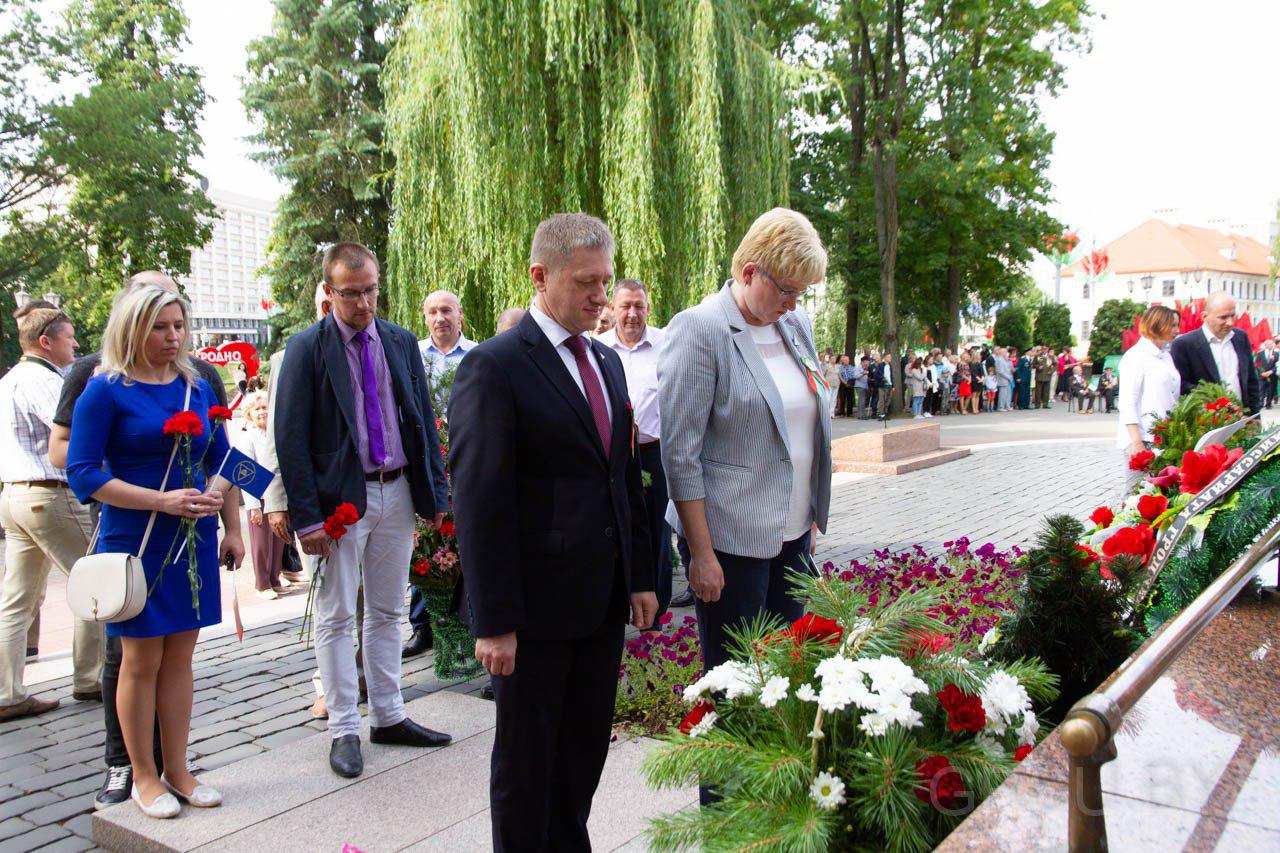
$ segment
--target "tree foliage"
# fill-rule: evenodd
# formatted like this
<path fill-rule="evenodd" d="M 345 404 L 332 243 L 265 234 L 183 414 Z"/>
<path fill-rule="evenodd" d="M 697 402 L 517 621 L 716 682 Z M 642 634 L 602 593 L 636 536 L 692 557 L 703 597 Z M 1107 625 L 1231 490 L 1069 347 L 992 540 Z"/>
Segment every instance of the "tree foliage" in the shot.
<path fill-rule="evenodd" d="M 1070 324 L 1070 308 L 1062 303 L 1046 302 L 1036 311 L 1033 339 L 1036 345 L 1047 346 L 1055 350 L 1060 350 L 1072 345 L 1072 338 Z"/>
<path fill-rule="evenodd" d="M 404 0 L 276 0 L 271 33 L 251 43 L 242 102 L 261 130 L 252 138 L 264 149 L 256 156 L 289 186 L 279 203 L 265 273 L 283 313 L 272 320 L 285 333 L 313 322 L 311 292 L 320 278 L 319 246 L 348 239 L 366 244 L 385 265 L 391 179 L 395 163 L 384 145 L 384 99 L 380 77 L 392 36 L 403 13 Z"/>
<path fill-rule="evenodd" d="M 1030 321 L 1026 311 L 1020 304 L 1010 304 L 997 312 L 993 329 L 993 343 L 998 346 L 1010 346 L 1015 348 L 1020 352 L 1024 352 L 1031 347 L 1032 338 Z"/>
<path fill-rule="evenodd" d="M 66 71 L 83 83 L 82 92 L 67 102 L 50 106 L 43 141 L 51 158 L 61 166 L 70 193 L 65 215 L 70 224 L 61 246 L 55 287 L 82 328 L 81 341 L 93 345 L 117 289 L 129 275 L 149 268 L 180 275 L 189 272 L 191 248 L 206 243 L 212 233 L 208 220 L 215 210 L 197 183 L 193 162 L 202 149 L 196 123 L 206 98 L 198 71 L 178 58 L 186 43 L 186 19 L 177 0 L 75 0 L 68 9 L 62 37 L 67 47 Z"/>
<path fill-rule="evenodd" d="M 538 221 L 556 211 L 581 210 L 602 216 L 618 239 L 615 273 L 644 279 L 652 288 L 656 323 L 719 287 L 731 247 L 757 214 L 787 199 L 787 146 L 782 72 L 770 53 L 755 42 L 742 5 L 728 0 L 534 0 L 524 3 L 471 0 L 414 5 L 385 69 L 388 144 L 397 162 L 389 252 L 390 312 L 400 322 L 413 318 L 426 291 L 441 287 L 459 293 L 472 330 L 490 334 L 499 309 L 528 303 L 528 244 Z"/>
<path fill-rule="evenodd" d="M 1108 355 L 1119 355 L 1122 351 L 1122 333 L 1132 328 L 1134 319 L 1142 314 L 1145 307 L 1142 303 L 1129 299 L 1108 299 L 1102 303 L 1095 315 L 1090 340 L 1088 355 L 1090 361 L 1100 365 Z"/>

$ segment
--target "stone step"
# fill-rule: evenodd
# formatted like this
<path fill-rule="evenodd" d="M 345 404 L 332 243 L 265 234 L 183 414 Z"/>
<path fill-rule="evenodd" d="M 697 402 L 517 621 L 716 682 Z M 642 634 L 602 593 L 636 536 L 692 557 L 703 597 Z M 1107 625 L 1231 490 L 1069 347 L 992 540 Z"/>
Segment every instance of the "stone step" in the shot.
<path fill-rule="evenodd" d="M 446 748 L 430 750 L 368 744 L 367 729 L 361 735 L 366 772 L 356 780 L 338 778 L 328 767 L 329 734 L 323 732 L 206 773 L 201 778 L 223 791 L 224 805 L 203 811 L 184 806 L 180 817 L 166 821 L 145 818 L 131 802 L 94 814 L 93 839 L 100 847 L 115 851 L 206 851 L 271 849 L 275 851 L 341 851 L 347 843 L 367 853 L 398 851 L 486 850 L 491 847 L 488 802 L 489 765 L 495 715 L 493 704 L 473 696 L 443 690 L 406 704 L 410 716 L 421 724 L 453 734 L 454 742 Z M 652 792 L 644 785 L 638 767 L 653 742 L 620 740 L 611 748 L 589 823 L 594 849 L 642 848 L 648 818 L 696 804 L 697 788 Z"/>
<path fill-rule="evenodd" d="M 971 452 L 969 448 L 942 448 L 889 461 L 869 461 L 833 460 L 834 471 L 838 473 L 887 474 L 892 475 L 902 474 L 935 466 L 967 457 Z"/>

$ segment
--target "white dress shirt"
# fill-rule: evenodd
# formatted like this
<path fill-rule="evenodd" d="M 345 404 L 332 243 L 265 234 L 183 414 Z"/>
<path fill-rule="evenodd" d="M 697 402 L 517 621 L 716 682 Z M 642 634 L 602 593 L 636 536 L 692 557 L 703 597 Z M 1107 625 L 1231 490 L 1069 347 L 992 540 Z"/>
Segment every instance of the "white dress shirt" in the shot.
<path fill-rule="evenodd" d="M 1116 447 L 1127 448 L 1133 441 L 1126 427 L 1131 424 L 1138 424 L 1144 441 L 1150 442 L 1153 438 L 1152 427 L 1156 421 L 1166 416 L 1180 397 L 1180 376 L 1169 353 L 1159 347 L 1148 338 L 1142 337 L 1122 357 L 1119 367 L 1120 384 L 1117 399 L 1119 411 Z"/>
<path fill-rule="evenodd" d="M 1231 329 L 1223 339 L 1216 338 L 1210 330 L 1209 326 L 1206 324 L 1201 327 L 1207 341 L 1219 374 L 1221 384 L 1238 397 L 1243 398 L 1239 380 L 1239 366 L 1238 357 L 1232 341 L 1235 330 Z"/>
<path fill-rule="evenodd" d="M 66 481 L 65 470 L 52 466 L 47 457 L 52 422 L 63 385 L 63 372 L 47 360 L 25 357 L 0 379 L 0 481 L 7 483 L 46 480 Z"/>
<path fill-rule="evenodd" d="M 629 396 L 633 409 L 640 443 L 647 444 L 659 440 L 661 434 L 658 395 L 658 357 L 663 337 L 662 329 L 646 325 L 646 330 L 640 341 L 630 349 L 617 338 L 616 327 L 599 336 L 597 340 L 617 352 L 622 362 L 627 381 Z"/>
<path fill-rule="evenodd" d="M 477 343 L 461 334 L 453 347 L 447 354 L 438 348 L 430 336 L 418 342 L 420 354 L 422 357 L 425 368 L 430 375 L 433 368 L 433 363 L 451 364 L 456 370 L 457 365 Z"/>
<path fill-rule="evenodd" d="M 586 391 L 580 374 L 575 356 L 563 343 L 573 335 L 540 309 L 536 300 L 528 311 L 560 357 L 574 382 L 586 399 Z M 591 345 L 591 340 L 587 335 L 581 334 L 587 343 L 588 360 L 595 372 L 604 397 L 611 425 L 613 421 L 613 411 L 607 384 L 604 379 L 598 359 Z"/>

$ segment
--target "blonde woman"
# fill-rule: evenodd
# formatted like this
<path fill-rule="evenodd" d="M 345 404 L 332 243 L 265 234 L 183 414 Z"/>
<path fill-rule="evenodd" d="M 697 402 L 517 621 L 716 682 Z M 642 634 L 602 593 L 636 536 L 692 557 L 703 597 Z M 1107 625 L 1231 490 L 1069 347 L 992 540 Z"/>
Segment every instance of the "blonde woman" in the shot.
<path fill-rule="evenodd" d="M 123 655 L 117 690 L 117 708 L 133 773 L 132 800 L 149 817 L 170 818 L 179 814 L 179 799 L 199 808 L 219 805 L 222 795 L 201 783 L 187 770 L 186 759 L 193 691 L 192 656 L 199 629 L 220 622 L 219 561 L 230 557 L 238 565 L 244 557 L 236 495 L 203 494 L 206 473 L 222 461 L 228 447 L 225 429 L 211 430 L 206 412 L 218 401 L 212 388 L 198 376 L 189 357 L 189 305 L 180 295 L 151 284 L 126 291 L 116 299 L 104 333 L 101 365 L 77 403 L 73 416 L 67 467 L 69 483 L 82 502 L 92 498 L 103 504 L 97 552 L 141 554 L 150 591 L 143 611 L 131 620 L 107 625 L 108 635 L 122 637 Z M 166 474 L 175 437 L 164 433 L 166 421 L 183 408 L 195 412 L 202 430 L 192 440 L 192 487 L 184 489 L 181 453 Z M 197 519 L 197 564 L 191 574 L 179 531 L 182 519 Z M 153 753 L 153 726 L 158 718 L 164 772 L 159 773 Z M 169 565 L 163 565 L 168 546 L 178 536 L 179 543 Z M 153 512 L 156 519 L 145 549 L 140 547 Z M 217 517 L 220 513 L 226 533 L 219 546 Z"/>
<path fill-rule="evenodd" d="M 273 533 L 264 517 L 262 501 L 246 492 L 244 498 L 248 523 L 248 543 L 254 570 L 257 596 L 265 600 L 274 600 L 292 584 L 282 576 L 285 542 Z M 268 398 L 265 392 L 258 391 L 247 394 L 241 408 L 245 416 L 243 425 L 234 431 L 234 445 L 243 453 L 265 468 L 274 467 L 268 464 Z"/>
<path fill-rule="evenodd" d="M 754 221 L 733 256 L 733 278 L 713 297 L 677 315 L 669 326 L 659 360 L 662 457 L 673 504 L 668 511 L 694 591 L 705 666 L 709 669 L 728 660 L 727 631 L 744 625 L 763 612 L 790 622 L 800 617 L 803 605 L 790 595 L 793 585 L 788 573 L 804 569 L 818 531 L 826 528 L 831 478 L 829 398 L 808 318 L 797 306 L 806 290 L 826 277 L 827 255 L 811 222 L 797 212 L 778 207 Z"/>
<path fill-rule="evenodd" d="M 1124 353 L 1119 365 L 1120 386 L 1117 399 L 1119 410 L 1116 445 L 1121 451 L 1126 494 L 1143 475 L 1128 468 L 1131 455 L 1153 447 L 1153 427 L 1155 422 L 1165 417 L 1178 401 L 1182 379 L 1169 350 L 1180 329 L 1180 315 L 1172 308 L 1157 305 L 1148 308 L 1139 321 L 1140 339 Z"/>

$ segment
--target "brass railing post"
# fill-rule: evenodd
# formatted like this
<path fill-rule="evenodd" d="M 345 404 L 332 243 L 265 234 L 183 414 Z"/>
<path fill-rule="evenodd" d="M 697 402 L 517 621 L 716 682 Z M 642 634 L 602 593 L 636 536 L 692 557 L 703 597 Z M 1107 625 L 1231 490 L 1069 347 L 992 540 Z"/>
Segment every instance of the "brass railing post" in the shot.
<path fill-rule="evenodd" d="M 1068 840 L 1070 853 L 1104 853 L 1108 849 L 1100 772 L 1102 765 L 1116 757 L 1116 748 L 1105 719 L 1093 711 L 1076 707 L 1062 726 L 1061 738 L 1069 756 L 1069 811 Z"/>

